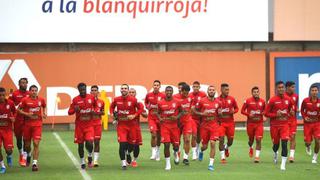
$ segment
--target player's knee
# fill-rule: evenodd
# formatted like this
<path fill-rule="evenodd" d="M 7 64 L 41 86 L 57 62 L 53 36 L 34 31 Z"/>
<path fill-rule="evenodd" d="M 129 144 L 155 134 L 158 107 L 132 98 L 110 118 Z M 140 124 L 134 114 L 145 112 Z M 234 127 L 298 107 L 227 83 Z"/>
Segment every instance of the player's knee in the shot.
<path fill-rule="evenodd" d="M 175 152 L 179 151 L 179 146 L 177 145 L 176 144 L 173 148 L 173 149 Z"/>
<path fill-rule="evenodd" d="M 215 148 L 215 142 L 217 141 L 211 140 L 210 143 L 211 148 Z"/>

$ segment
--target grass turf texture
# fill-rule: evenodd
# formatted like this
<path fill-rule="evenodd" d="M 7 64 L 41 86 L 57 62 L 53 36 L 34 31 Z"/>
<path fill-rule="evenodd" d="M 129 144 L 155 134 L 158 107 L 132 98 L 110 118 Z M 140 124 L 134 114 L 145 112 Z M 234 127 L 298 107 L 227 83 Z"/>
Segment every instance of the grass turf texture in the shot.
<path fill-rule="evenodd" d="M 121 170 L 120 162 L 118 154 L 118 145 L 115 130 L 108 132 L 104 132 L 102 137 L 100 159 L 99 158 L 100 167 L 97 168 L 87 169 L 88 174 L 94 179 L 128 179 L 132 180 L 139 179 L 226 179 L 266 179 L 270 180 L 283 179 L 306 179 L 311 180 L 320 178 L 320 164 L 311 164 L 311 157 L 306 154 L 303 139 L 302 130 L 297 133 L 297 146 L 295 154 L 295 163 L 292 164 L 288 162 L 286 168 L 286 172 L 280 171 L 280 156 L 277 166 L 273 162 L 273 155 L 269 131 L 265 132 L 261 156 L 261 162 L 258 164 L 253 163 L 253 159 L 249 158 L 248 153 L 247 136 L 245 131 L 237 131 L 234 143 L 230 150 L 230 156 L 227 164 L 220 164 L 220 155 L 217 149 L 215 161 L 215 171 L 211 172 L 207 170 L 209 159 L 209 151 L 207 150 L 204 155 L 204 160 L 201 162 L 191 160 L 189 166 L 182 165 L 182 159 L 178 166 L 174 165 L 173 160 L 173 155 L 171 154 L 172 169 L 168 172 L 164 170 L 165 164 L 163 153 L 163 146 L 161 146 L 161 161 L 159 162 L 149 160 L 150 154 L 150 134 L 146 131 L 143 132 L 144 144 L 141 148 L 140 156 L 138 160 L 138 168 L 129 167 L 126 171 Z M 13 179 L 47 179 L 83 179 L 79 172 L 51 132 L 44 132 L 40 147 L 39 172 L 31 172 L 31 167 L 23 168 L 18 166 L 17 148 L 14 149 L 14 167 L 8 168 L 6 174 L 0 175 L 0 179 L 8 180 Z M 73 132 L 57 132 L 60 136 L 78 160 L 77 145 L 73 143 Z M 189 159 L 192 159 L 190 154 Z"/>

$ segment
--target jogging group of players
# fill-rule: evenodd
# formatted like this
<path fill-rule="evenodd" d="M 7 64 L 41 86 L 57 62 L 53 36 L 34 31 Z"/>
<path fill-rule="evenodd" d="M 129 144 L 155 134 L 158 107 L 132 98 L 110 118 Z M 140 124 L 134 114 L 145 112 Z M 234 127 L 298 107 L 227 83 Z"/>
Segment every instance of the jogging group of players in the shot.
<path fill-rule="evenodd" d="M 232 146 L 235 132 L 235 125 L 234 116 L 239 110 L 236 100 L 229 93 L 229 85 L 225 83 L 221 84 L 219 97 L 214 86 L 208 86 L 207 93 L 200 91 L 200 83 L 196 80 L 192 85 L 192 93 L 190 87 L 185 81 L 178 84 L 179 90 L 178 94 L 173 95 L 173 88 L 169 86 L 165 87 L 165 93 L 160 92 L 161 82 L 157 79 L 153 83 L 153 91 L 146 95 L 144 104 L 137 101 L 135 89 L 131 88 L 126 84 L 121 84 L 121 96 L 114 98 L 110 106 L 110 114 L 117 131 L 119 146 L 119 153 L 122 169 L 126 170 L 128 166 L 136 167 L 142 141 L 140 122 L 140 116 L 147 118 L 151 135 L 151 160 L 160 161 L 160 143 L 164 144 L 165 170 L 171 170 L 170 145 L 173 146 L 174 162 L 177 166 L 180 162 L 180 152 L 183 152 L 182 163 L 186 165 L 190 164 L 189 159 L 203 161 L 204 151 L 210 147 L 208 170 L 213 172 L 216 148 L 216 141 L 219 141 L 218 147 L 222 163 L 227 163 L 227 159 L 230 155 L 230 147 Z M 286 82 L 278 81 L 276 85 L 276 93 L 267 103 L 259 96 L 260 92 L 258 86 L 251 89 L 252 96 L 245 100 L 240 112 L 247 117 L 248 153 L 255 163 L 259 163 L 264 129 L 263 123 L 266 119 L 270 119 L 270 132 L 273 144 L 274 164 L 278 162 L 278 150 L 281 145 L 281 162 L 280 169 L 285 171 L 288 152 L 288 143 L 290 147 L 289 162 L 293 163 L 296 143 L 295 136 L 297 128 L 297 113 L 301 112 L 304 123 L 304 138 L 307 154 L 312 155 L 311 144 L 315 140 L 312 163 L 316 163 L 320 144 L 320 100 L 318 96 L 319 87 L 313 85 L 310 89 L 310 96 L 304 99 L 299 110 L 298 105 L 298 96 L 295 92 L 295 83 L 291 81 Z M 19 162 L 21 166 L 30 166 L 32 157 L 32 171 L 38 171 L 39 146 L 42 132 L 42 120 L 46 118 L 46 103 L 44 99 L 38 96 L 38 87 L 32 84 L 27 91 L 28 82 L 27 78 L 20 78 L 19 83 L 19 89 L 10 94 L 9 98 L 6 98 L 6 92 L 5 88 L 0 87 L 0 173 L 6 173 L 2 152 L 2 143 L 5 151 L 8 167 L 12 166 L 13 139 L 14 133 L 19 153 Z M 87 94 L 87 87 L 85 83 L 78 83 L 79 95 L 72 100 L 68 113 L 76 116 L 75 125 L 74 141 L 78 146 L 78 152 L 82 169 L 98 167 L 98 163 L 102 130 L 101 116 L 105 113 L 103 101 L 99 99 L 99 89 L 97 85 L 91 86 L 91 93 Z M 84 149 L 88 150 L 86 163 Z M 254 154 L 254 141 L 256 142 Z M 33 151 L 30 150 L 33 143 Z"/>

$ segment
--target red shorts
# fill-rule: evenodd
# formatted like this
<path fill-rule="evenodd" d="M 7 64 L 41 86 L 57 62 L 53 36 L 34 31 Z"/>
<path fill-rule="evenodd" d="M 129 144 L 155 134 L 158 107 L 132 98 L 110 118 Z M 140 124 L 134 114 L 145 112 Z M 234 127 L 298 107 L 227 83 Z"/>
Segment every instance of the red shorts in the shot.
<path fill-rule="evenodd" d="M 155 133 L 160 132 L 160 123 L 157 119 L 151 118 L 148 117 L 148 119 L 149 129 L 151 133 Z"/>
<path fill-rule="evenodd" d="M 249 137 L 249 139 L 253 139 L 255 138 L 259 140 L 261 140 L 263 137 L 263 132 L 264 130 L 263 123 L 252 123 L 248 122 L 247 125 L 247 134 Z"/>
<path fill-rule="evenodd" d="M 137 137 L 136 142 L 137 145 L 142 145 L 143 143 L 142 139 L 141 128 L 139 124 L 136 128 L 136 133 Z"/>
<path fill-rule="evenodd" d="M 197 134 L 200 129 L 200 120 L 196 119 L 192 119 L 192 133 L 193 135 L 197 135 Z"/>
<path fill-rule="evenodd" d="M 117 126 L 117 130 L 118 142 L 127 142 L 131 144 L 136 144 L 137 136 L 137 132 L 135 123 L 132 121 L 124 121 L 122 122 L 120 121 Z"/>
<path fill-rule="evenodd" d="M 219 129 L 219 135 L 220 137 L 227 136 L 227 138 L 234 138 L 235 130 L 235 123 L 233 122 L 221 122 Z"/>
<path fill-rule="evenodd" d="M 297 120 L 295 119 L 293 120 L 289 120 L 289 133 L 290 137 L 291 137 L 296 134 L 297 128 Z"/>
<path fill-rule="evenodd" d="M 211 122 L 213 123 L 208 123 L 201 125 L 200 130 L 200 134 L 202 142 L 202 144 L 208 144 L 209 141 L 215 141 L 219 139 L 219 126 L 217 122 Z"/>
<path fill-rule="evenodd" d="M 74 138 L 74 143 L 82 144 L 83 143 L 86 141 L 91 141 L 91 143 L 94 139 L 94 128 L 95 127 L 91 126 L 86 125 L 88 126 L 77 125 L 77 123 L 75 127 Z"/>
<path fill-rule="evenodd" d="M 312 123 L 304 123 L 304 141 L 307 143 L 311 143 L 313 140 L 313 138 L 318 139 L 320 138 L 320 122 L 316 122 Z"/>
<path fill-rule="evenodd" d="M 191 135 L 192 133 L 192 123 L 194 122 L 190 119 L 191 120 L 181 122 L 181 126 L 180 129 L 182 134 L 185 135 Z"/>
<path fill-rule="evenodd" d="M 180 131 L 176 123 L 165 123 L 165 122 L 161 124 L 161 142 L 164 143 L 171 143 L 175 146 L 179 146 L 180 142 Z"/>
<path fill-rule="evenodd" d="M 22 137 L 24 132 L 24 120 L 19 118 L 16 118 L 16 119 L 14 123 L 14 133 L 16 137 Z"/>
<path fill-rule="evenodd" d="M 42 134 L 42 126 L 34 126 L 28 125 L 27 122 L 24 126 L 23 135 L 23 140 L 27 141 L 31 141 L 32 139 L 35 140 L 41 140 Z"/>
<path fill-rule="evenodd" d="M 13 134 L 12 129 L 0 129 L 0 150 L 2 146 L 3 143 L 5 150 L 13 149 L 14 145 L 13 147 Z"/>
<path fill-rule="evenodd" d="M 280 139 L 283 140 L 289 140 L 289 125 L 282 125 L 280 126 L 271 126 L 270 128 L 270 132 L 273 144 L 278 144 L 280 143 Z"/>
<path fill-rule="evenodd" d="M 94 130 L 94 140 L 101 140 L 102 132 L 102 125 L 100 124 L 95 125 L 93 126 Z"/>

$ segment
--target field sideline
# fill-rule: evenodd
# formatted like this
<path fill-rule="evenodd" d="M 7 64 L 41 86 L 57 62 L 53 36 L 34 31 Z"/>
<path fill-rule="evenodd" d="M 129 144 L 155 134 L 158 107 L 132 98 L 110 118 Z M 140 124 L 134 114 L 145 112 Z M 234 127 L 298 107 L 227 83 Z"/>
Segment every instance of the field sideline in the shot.
<path fill-rule="evenodd" d="M 144 144 L 141 149 L 140 157 L 138 161 L 139 167 L 135 168 L 130 167 L 127 171 L 121 170 L 118 154 L 118 145 L 115 131 L 104 132 L 101 144 L 100 163 L 100 167 L 86 170 L 89 179 L 168 179 L 242 179 L 270 179 L 274 180 L 279 179 L 306 179 L 311 180 L 320 178 L 320 165 L 311 164 L 311 157 L 306 154 L 303 140 L 302 131 L 298 131 L 297 139 L 296 162 L 292 164 L 287 163 L 287 170 L 284 172 L 280 171 L 280 164 L 274 165 L 272 159 L 272 152 L 269 131 L 265 131 L 265 136 L 263 140 L 263 144 L 260 164 L 254 164 L 252 159 L 248 157 L 247 137 L 245 131 L 237 131 L 234 144 L 231 148 L 231 156 L 227 159 L 228 163 L 223 165 L 219 163 L 220 158 L 218 152 L 215 161 L 215 171 L 211 172 L 207 170 L 208 160 L 208 151 L 205 151 L 204 162 L 195 161 L 191 161 L 190 166 L 186 166 L 181 163 L 177 167 L 173 163 L 172 157 L 172 170 L 168 172 L 164 170 L 165 163 L 163 156 L 163 146 L 161 149 L 161 161 L 157 162 L 149 160 L 150 152 L 150 144 L 149 146 L 150 134 L 146 131 L 143 132 Z M 14 179 L 65 179 L 84 179 L 76 167 L 52 132 L 44 132 L 42 141 L 40 147 L 39 172 L 31 172 L 31 168 L 22 168 L 18 166 L 17 155 L 17 148 L 14 149 L 14 167 L 7 169 L 7 173 L 0 176 L 1 179 L 9 180 Z M 73 142 L 73 131 L 57 132 L 57 133 L 78 162 L 77 147 Z"/>

